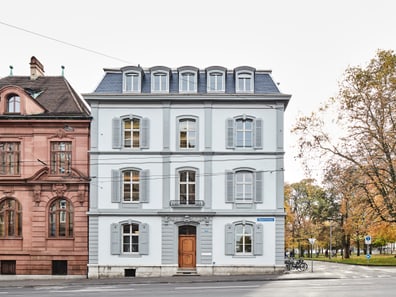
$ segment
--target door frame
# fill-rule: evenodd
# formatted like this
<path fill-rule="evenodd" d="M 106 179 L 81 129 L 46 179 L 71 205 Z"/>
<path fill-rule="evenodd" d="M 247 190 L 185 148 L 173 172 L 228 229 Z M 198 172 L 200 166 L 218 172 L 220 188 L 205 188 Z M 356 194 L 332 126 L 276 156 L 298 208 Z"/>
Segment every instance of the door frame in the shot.
<path fill-rule="evenodd" d="M 178 226 L 178 250 L 178 267 L 187 269 L 189 268 L 194 269 L 196 268 L 197 256 L 197 230 L 197 226 L 191 225 L 185 225 L 181 226 Z M 192 260 L 193 265 L 191 266 L 184 266 L 183 263 L 183 251 L 182 249 L 183 247 L 181 243 L 183 238 L 184 239 L 188 239 L 189 238 L 193 239 L 193 249 L 194 247 L 192 254 L 193 259 Z M 190 231 L 194 229 L 194 234 L 180 234 L 180 229 L 183 227 L 191 227 Z"/>

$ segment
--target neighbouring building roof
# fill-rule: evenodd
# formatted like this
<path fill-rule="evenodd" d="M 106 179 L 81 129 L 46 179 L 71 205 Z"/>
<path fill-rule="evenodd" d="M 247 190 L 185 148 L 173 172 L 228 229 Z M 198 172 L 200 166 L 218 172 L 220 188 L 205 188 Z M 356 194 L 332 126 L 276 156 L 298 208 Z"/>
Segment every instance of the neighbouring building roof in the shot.
<path fill-rule="evenodd" d="M 59 115 L 89 116 L 90 112 L 89 109 L 83 100 L 77 93 L 63 76 L 40 76 L 33 80 L 28 76 L 9 76 L 4 78 L 0 79 L 0 90 L 5 87 L 9 86 L 22 88 L 28 95 L 46 110 L 46 113 L 37 115 L 38 116 L 54 116 Z"/>

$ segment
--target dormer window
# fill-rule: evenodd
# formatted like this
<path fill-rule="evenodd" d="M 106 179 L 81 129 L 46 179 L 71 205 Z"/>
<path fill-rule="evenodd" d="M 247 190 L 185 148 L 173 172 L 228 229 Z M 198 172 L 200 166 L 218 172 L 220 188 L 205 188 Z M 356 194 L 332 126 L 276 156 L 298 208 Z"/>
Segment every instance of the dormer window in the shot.
<path fill-rule="evenodd" d="M 179 68 L 179 92 L 182 93 L 196 93 L 197 91 L 197 87 L 198 83 L 197 76 L 198 71 L 199 70 L 194 67 L 182 67 L 184 68 Z"/>
<path fill-rule="evenodd" d="M 169 91 L 169 69 L 162 67 L 159 66 L 154 68 L 150 69 L 151 73 L 151 92 L 154 93 L 168 93 Z"/>
<path fill-rule="evenodd" d="M 124 74 L 124 92 L 128 92 L 139 93 L 140 91 L 140 74 L 138 73 L 133 72 L 129 72 Z"/>
<path fill-rule="evenodd" d="M 123 92 L 128 93 L 140 93 L 141 91 L 142 81 L 143 71 L 141 67 L 139 65 L 138 67 L 134 66 L 128 66 L 121 69 L 123 73 Z"/>
<path fill-rule="evenodd" d="M 192 72 L 185 72 L 181 74 L 180 79 L 180 92 L 196 92 L 196 74 Z"/>
<path fill-rule="evenodd" d="M 239 93 L 254 93 L 254 69 L 250 69 L 250 66 L 248 69 L 242 68 L 241 69 L 236 71 L 236 79 L 235 83 L 236 87 L 236 92 Z"/>
<path fill-rule="evenodd" d="M 7 112 L 10 113 L 20 113 L 20 98 L 18 95 L 12 94 L 7 98 Z"/>
<path fill-rule="evenodd" d="M 225 91 L 225 77 L 226 69 L 222 67 L 214 66 L 213 66 L 206 69 L 207 77 L 207 92 L 210 93 L 224 93 Z"/>

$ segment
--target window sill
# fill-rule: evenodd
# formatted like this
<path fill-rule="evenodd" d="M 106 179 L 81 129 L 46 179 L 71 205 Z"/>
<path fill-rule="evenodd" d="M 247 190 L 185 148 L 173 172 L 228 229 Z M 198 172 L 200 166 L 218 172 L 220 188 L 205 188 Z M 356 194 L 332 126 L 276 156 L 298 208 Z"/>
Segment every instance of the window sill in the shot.
<path fill-rule="evenodd" d="M 4 237 L 2 236 L 1 235 L 0 240 L 23 240 L 23 237 Z"/>

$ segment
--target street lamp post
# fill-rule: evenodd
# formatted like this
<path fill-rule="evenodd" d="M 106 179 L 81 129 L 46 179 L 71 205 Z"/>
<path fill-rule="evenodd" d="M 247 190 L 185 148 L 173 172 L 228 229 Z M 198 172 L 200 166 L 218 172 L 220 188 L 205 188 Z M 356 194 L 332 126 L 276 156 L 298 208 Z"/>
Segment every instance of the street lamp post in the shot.
<path fill-rule="evenodd" d="M 330 237 L 329 241 L 330 239 L 329 246 L 329 259 L 331 259 L 332 253 L 332 223 L 330 220 Z"/>
<path fill-rule="evenodd" d="M 310 244 L 311 244 L 311 272 L 313 272 L 313 246 L 316 240 L 315 238 L 310 238 L 308 239 Z"/>

